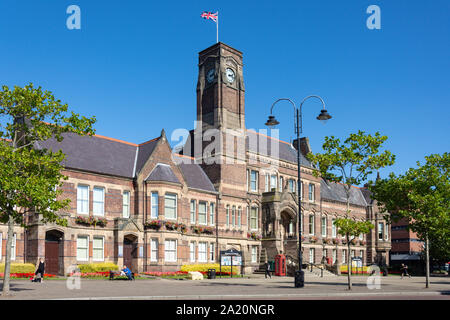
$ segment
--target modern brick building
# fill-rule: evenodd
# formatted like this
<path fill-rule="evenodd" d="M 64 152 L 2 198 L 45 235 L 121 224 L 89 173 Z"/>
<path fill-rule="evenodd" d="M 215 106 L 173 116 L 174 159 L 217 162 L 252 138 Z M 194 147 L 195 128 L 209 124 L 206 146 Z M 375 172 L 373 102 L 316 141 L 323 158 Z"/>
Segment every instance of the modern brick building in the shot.
<path fill-rule="evenodd" d="M 243 269 L 247 274 L 258 268 L 265 259 L 273 260 L 276 254 L 283 253 L 295 261 L 297 254 L 298 235 L 297 228 L 297 150 L 289 143 L 246 129 L 242 53 L 223 43 L 218 43 L 199 53 L 199 71 L 197 89 L 197 123 L 182 149 L 172 150 L 163 131 L 159 137 L 140 144 L 135 144 L 101 136 L 88 137 L 66 134 L 62 142 L 51 140 L 38 143 L 37 148 L 61 149 L 67 156 L 64 173 L 68 178 L 64 183 L 62 197 L 71 199 L 70 209 L 60 213 L 68 219 L 68 227 L 42 224 L 39 216 L 33 215 L 28 218 L 29 229 L 16 226 L 13 257 L 16 262 L 35 262 L 38 257 L 46 257 L 48 273 L 64 273 L 73 264 L 104 262 L 113 262 L 121 266 L 125 264 L 135 271 L 176 271 L 184 264 L 218 261 L 218 251 L 233 248 L 243 252 Z M 344 261 L 347 255 L 361 256 L 366 264 L 389 259 L 390 237 L 383 218 L 375 213 L 367 190 L 355 187 L 351 189 L 351 215 L 355 220 L 371 220 L 377 227 L 369 234 L 363 235 L 352 245 L 350 253 L 338 234 L 332 222 L 345 213 L 345 193 L 342 185 L 328 182 L 312 175 L 313 168 L 305 156 L 310 150 L 308 139 L 303 137 L 299 143 L 301 152 L 303 232 L 303 258 L 305 263 L 320 263 L 325 255 L 335 264 Z M 4 263 L 6 240 L 6 226 L 0 224 L 0 261 Z M 220 142 L 220 148 L 211 148 L 211 142 Z"/>

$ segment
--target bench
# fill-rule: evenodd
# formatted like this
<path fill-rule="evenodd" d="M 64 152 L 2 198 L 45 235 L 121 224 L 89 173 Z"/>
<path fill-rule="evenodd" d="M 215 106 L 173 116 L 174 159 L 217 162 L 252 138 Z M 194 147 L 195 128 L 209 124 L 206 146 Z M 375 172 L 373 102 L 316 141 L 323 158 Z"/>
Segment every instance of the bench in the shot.
<path fill-rule="evenodd" d="M 123 280 L 121 279 L 114 279 L 114 277 L 119 276 L 121 276 L 121 272 L 119 271 L 114 271 L 110 270 L 109 273 L 109 280 Z M 133 271 L 131 274 L 131 280 L 135 280 L 135 277 Z M 130 280 L 128 278 L 128 276 L 126 280 Z"/>

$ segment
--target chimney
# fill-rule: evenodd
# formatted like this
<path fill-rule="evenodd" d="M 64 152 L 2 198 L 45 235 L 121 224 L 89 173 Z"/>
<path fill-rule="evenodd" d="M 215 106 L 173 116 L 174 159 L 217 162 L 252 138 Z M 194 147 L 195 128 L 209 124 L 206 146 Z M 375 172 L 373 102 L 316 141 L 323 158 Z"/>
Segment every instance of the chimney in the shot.
<path fill-rule="evenodd" d="M 300 152 L 305 156 L 309 153 L 311 152 L 311 146 L 310 148 L 309 138 L 305 137 L 301 137 L 303 138 L 300 138 Z M 297 139 L 294 139 L 293 144 L 294 148 L 297 150 L 298 150 L 298 146 Z"/>

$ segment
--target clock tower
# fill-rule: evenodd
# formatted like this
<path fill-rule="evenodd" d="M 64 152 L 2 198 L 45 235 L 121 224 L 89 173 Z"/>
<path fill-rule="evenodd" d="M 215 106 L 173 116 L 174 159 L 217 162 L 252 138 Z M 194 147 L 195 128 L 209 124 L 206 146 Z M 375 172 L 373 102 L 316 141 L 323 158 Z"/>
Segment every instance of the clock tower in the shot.
<path fill-rule="evenodd" d="M 200 147 L 194 151 L 195 157 L 219 192 L 239 196 L 241 192 L 246 191 L 245 184 L 242 179 L 246 176 L 245 151 L 245 120 L 243 66 L 242 61 L 243 57 L 241 52 L 223 43 L 219 42 L 199 53 L 199 69 L 197 87 L 197 122 L 195 130 L 195 145 Z"/>
<path fill-rule="evenodd" d="M 209 128 L 239 130 L 240 129 L 245 130 L 245 118 L 244 95 L 245 91 L 243 77 L 243 73 L 242 52 L 239 51 L 223 43 L 220 42 L 199 53 L 199 70 L 197 88 L 197 122 L 203 124 L 203 130 Z"/>

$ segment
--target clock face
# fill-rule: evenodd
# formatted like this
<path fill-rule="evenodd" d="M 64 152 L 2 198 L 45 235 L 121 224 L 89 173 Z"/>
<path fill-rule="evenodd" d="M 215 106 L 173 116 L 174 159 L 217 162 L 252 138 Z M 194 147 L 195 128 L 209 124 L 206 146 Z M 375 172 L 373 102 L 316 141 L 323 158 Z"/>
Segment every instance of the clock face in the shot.
<path fill-rule="evenodd" d="M 213 81 L 214 79 L 215 73 L 215 69 L 210 69 L 207 73 L 207 74 L 206 78 L 209 83 Z"/>
<path fill-rule="evenodd" d="M 225 74 L 226 72 L 226 77 L 228 81 L 228 82 L 232 83 L 235 79 L 235 75 L 234 71 L 230 68 L 227 68 Z"/>

